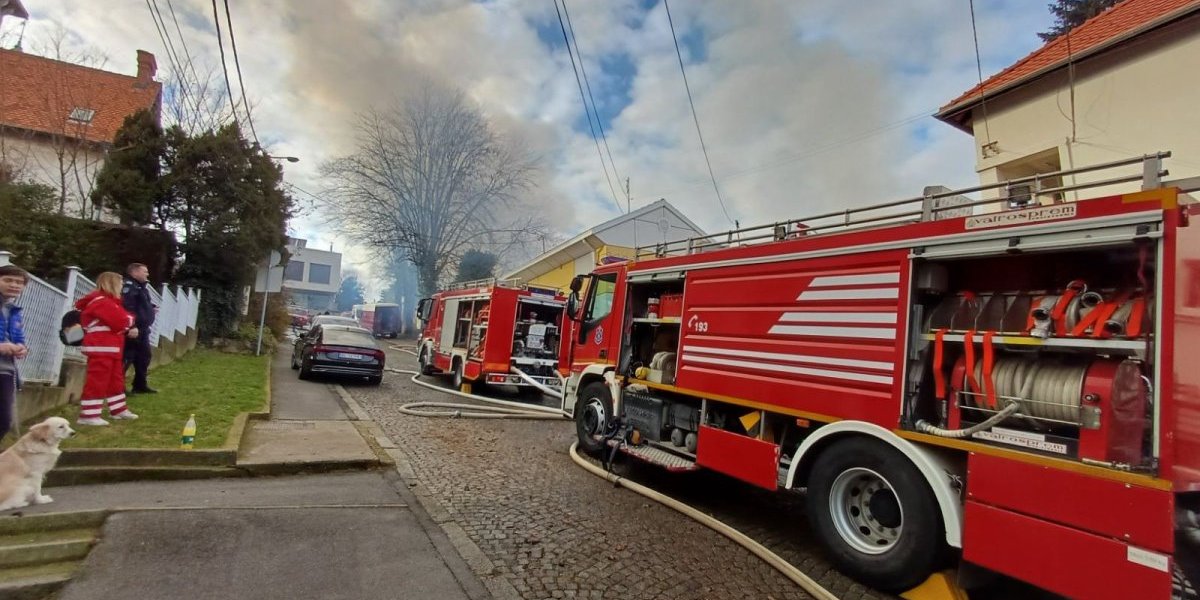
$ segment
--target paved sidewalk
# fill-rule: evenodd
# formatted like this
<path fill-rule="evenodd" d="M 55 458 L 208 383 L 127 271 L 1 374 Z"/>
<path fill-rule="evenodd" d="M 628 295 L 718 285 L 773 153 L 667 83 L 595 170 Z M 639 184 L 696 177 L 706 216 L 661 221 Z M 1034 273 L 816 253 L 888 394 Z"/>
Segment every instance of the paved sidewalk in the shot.
<path fill-rule="evenodd" d="M 380 457 L 372 448 L 351 420 L 342 401 L 331 385 L 320 381 L 301 381 L 290 367 L 290 353 L 287 348 L 280 348 L 272 361 L 272 404 L 270 420 L 250 422 L 239 451 L 238 466 L 253 468 L 302 469 L 305 465 L 333 468 L 343 465 L 350 468 L 380 465 Z"/>
<path fill-rule="evenodd" d="M 170 482 L 139 482 L 66 487 L 54 490 L 55 503 L 25 509 L 24 514 L 82 510 L 121 510 L 107 519 L 100 542 L 88 557 L 81 572 L 59 595 L 60 600 L 81 599 L 168 598 L 184 595 L 193 598 L 266 598 L 384 599 L 410 597 L 483 600 L 490 597 L 436 525 L 423 512 L 394 472 L 376 471 L 284 477 Z"/>
<path fill-rule="evenodd" d="M 367 599 L 418 598 L 485 600 L 492 597 L 442 528 L 430 517 L 394 468 L 294 476 L 210 479 L 197 481 L 139 482 L 70 486 L 48 489 L 55 502 L 23 509 L 10 516 L 97 510 L 113 512 L 103 527 L 100 542 L 88 556 L 79 574 L 58 593 L 59 600 L 121 598 L 280 598 Z M 284 354 L 275 356 L 272 365 L 272 412 L 271 419 L 249 423 L 237 465 L 262 473 L 298 471 L 390 465 L 385 449 L 394 446 L 362 412 L 346 402 L 336 386 L 320 382 L 300 382 Z"/>

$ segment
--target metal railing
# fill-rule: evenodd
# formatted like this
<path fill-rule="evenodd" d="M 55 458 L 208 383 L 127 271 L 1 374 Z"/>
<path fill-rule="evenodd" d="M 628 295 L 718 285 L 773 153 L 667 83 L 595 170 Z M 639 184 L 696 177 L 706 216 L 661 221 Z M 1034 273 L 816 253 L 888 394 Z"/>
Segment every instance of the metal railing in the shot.
<path fill-rule="evenodd" d="M 28 283 L 15 305 L 21 308 L 29 355 L 17 363 L 22 381 L 52 384 L 57 383 L 60 376 L 64 347 L 58 340 L 58 331 L 61 325 L 61 308 L 67 300 L 67 294 L 41 279 L 31 275 Z M 0 265 L 9 264 L 10 253 L 0 251 Z M 38 343 L 48 338 L 54 343 Z"/>
<path fill-rule="evenodd" d="M 684 255 L 730 247 L 772 242 L 808 236 L 930 221 L 959 215 L 962 210 L 1009 203 L 1017 192 L 1029 197 L 1029 207 L 1036 206 L 1040 196 L 1140 181 L 1143 189 L 1157 188 L 1168 172 L 1162 168 L 1162 161 L 1172 155 L 1166 151 L 1078 168 L 1037 174 L 987 185 L 930 193 L 917 197 L 744 228 L 647 246 L 640 246 L 635 249 L 635 259 Z M 1063 177 L 1127 167 L 1141 164 L 1141 172 L 1068 185 L 1042 186 L 1048 182 L 1061 181 Z M 973 200 L 965 196 L 993 190 L 1004 192 L 996 198 Z"/>
<path fill-rule="evenodd" d="M 519 278 L 502 279 L 492 278 L 481 279 L 454 283 L 446 287 L 447 291 L 452 290 L 493 287 L 502 287 L 518 289 L 523 289 L 525 286 L 524 282 Z"/>
<path fill-rule="evenodd" d="M 23 321 L 29 355 L 18 363 L 23 381 L 57 385 L 64 357 L 82 357 L 78 347 L 65 346 L 58 339 L 63 315 L 74 308 L 75 302 L 97 288 L 95 282 L 86 277 L 77 267 L 69 267 L 65 292 L 32 275 L 16 304 L 23 309 Z M 174 341 L 175 336 L 196 327 L 201 294 L 197 290 L 179 288 L 175 293 L 164 283 L 160 291 L 151 287 L 150 296 L 160 309 L 149 333 L 152 347 L 158 347 L 163 339 Z M 10 264 L 12 253 L 0 249 L 0 265 Z"/>

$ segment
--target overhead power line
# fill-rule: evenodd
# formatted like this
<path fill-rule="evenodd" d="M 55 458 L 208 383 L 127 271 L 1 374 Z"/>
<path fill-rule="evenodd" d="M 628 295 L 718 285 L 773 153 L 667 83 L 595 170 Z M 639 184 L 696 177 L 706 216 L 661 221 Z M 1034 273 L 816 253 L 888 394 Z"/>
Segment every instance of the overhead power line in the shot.
<path fill-rule="evenodd" d="M 670 11 L 668 0 L 663 0 L 664 7 L 667 15 L 670 28 L 689 104 L 705 161 L 713 188 L 722 211 L 731 224 L 737 225 L 737 221 L 731 217 L 721 195 L 711 164 L 702 133 L 689 83 L 688 82 L 680 48 Z"/>
<path fill-rule="evenodd" d="M 180 26 L 174 9 L 172 0 L 166 0 L 171 16 L 187 61 L 186 68 L 190 71 L 194 81 L 199 87 L 199 77 L 196 71 L 194 63 L 184 35 Z"/>
<path fill-rule="evenodd" d="M 566 0 L 562 0 L 562 7 L 572 41 L 575 47 L 575 53 L 579 61 L 579 66 L 591 105 L 596 122 L 608 159 L 613 171 L 613 176 L 620 185 L 621 179 L 606 138 L 597 103 L 594 98 L 586 70 L 585 61 L 580 50 L 567 5 Z"/>
<path fill-rule="evenodd" d="M 262 145 L 259 141 L 251 114 L 251 110 L 244 86 L 244 81 L 240 67 L 240 61 L 237 49 L 236 40 L 232 24 L 229 8 L 229 0 L 224 0 L 224 5 L 226 16 L 227 27 L 231 43 L 231 47 L 236 69 L 243 106 L 246 113 L 247 120 L 256 143 L 261 149 Z"/>
<path fill-rule="evenodd" d="M 554 0 L 557 15 L 573 69 L 580 95 L 584 105 L 590 131 L 594 141 L 610 191 L 614 204 L 618 207 L 618 212 L 622 212 L 621 206 L 608 172 L 608 168 L 601 150 L 599 139 L 592 121 L 582 82 L 563 18 L 562 12 L 559 7 L 558 0 Z"/>
<path fill-rule="evenodd" d="M 211 0 L 211 2 L 214 18 L 214 22 L 220 55 L 222 70 L 224 77 L 225 85 L 230 102 L 230 108 L 236 123 L 238 119 L 236 105 L 233 94 L 226 63 L 222 37 L 221 33 L 219 13 L 216 0 Z"/>
<path fill-rule="evenodd" d="M 146 5 L 164 48 L 164 54 L 172 70 L 176 72 L 180 72 L 178 52 L 176 52 L 164 19 L 158 9 L 157 3 L 146 0 Z M 198 105 L 197 94 L 192 94 L 185 79 L 180 79 L 178 91 L 181 97 L 181 104 L 186 105 L 191 95 L 193 105 Z"/>

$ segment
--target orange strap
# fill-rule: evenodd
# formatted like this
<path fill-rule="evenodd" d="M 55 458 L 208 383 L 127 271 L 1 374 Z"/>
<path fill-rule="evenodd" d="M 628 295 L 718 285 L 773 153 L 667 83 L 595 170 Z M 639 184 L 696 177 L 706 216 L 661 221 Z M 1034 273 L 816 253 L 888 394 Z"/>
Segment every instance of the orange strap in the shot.
<path fill-rule="evenodd" d="M 965 364 L 966 370 L 966 376 L 969 392 L 978 393 L 980 389 L 975 373 L 975 357 L 974 338 L 975 330 L 967 330 L 964 335 Z"/>
<path fill-rule="evenodd" d="M 1125 328 L 1125 336 L 1129 338 L 1135 338 L 1140 336 L 1146 308 L 1146 300 L 1144 296 L 1139 296 L 1133 300 L 1133 306 L 1130 312 Z"/>
<path fill-rule="evenodd" d="M 1061 336 L 1066 335 L 1066 321 L 1065 319 L 1066 311 L 1071 302 L 1086 286 L 1081 280 L 1074 280 L 1068 284 L 1063 293 L 1057 301 L 1051 313 L 1051 318 L 1054 323 L 1056 330 L 1056 335 Z"/>
<path fill-rule="evenodd" d="M 1104 327 L 1105 322 L 1129 299 L 1129 292 L 1121 292 L 1114 297 L 1103 301 L 1098 305 L 1083 319 L 1079 322 L 1071 333 L 1072 336 L 1085 336 L 1087 330 L 1090 326 L 1092 338 L 1106 338 L 1112 336 Z"/>
<path fill-rule="evenodd" d="M 936 399 L 941 400 L 946 398 L 946 378 L 943 370 L 944 364 L 944 336 L 947 331 L 946 327 L 936 331 L 935 338 L 933 364 L 933 374 L 935 385 L 935 395 Z"/>
<path fill-rule="evenodd" d="M 983 337 L 983 365 L 984 391 L 988 407 L 994 409 L 997 405 L 997 401 L 995 387 L 993 379 L 994 353 L 992 339 L 996 332 L 990 331 L 986 331 Z"/>

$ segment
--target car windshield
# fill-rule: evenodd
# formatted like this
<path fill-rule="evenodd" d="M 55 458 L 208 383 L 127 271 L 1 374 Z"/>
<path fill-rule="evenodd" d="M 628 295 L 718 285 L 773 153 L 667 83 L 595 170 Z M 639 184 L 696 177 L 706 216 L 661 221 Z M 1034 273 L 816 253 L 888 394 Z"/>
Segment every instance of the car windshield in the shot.
<path fill-rule="evenodd" d="M 363 329 L 356 327 L 327 327 L 323 329 L 322 338 L 322 342 L 326 344 L 335 345 L 354 346 L 368 348 L 376 348 L 375 341 L 369 332 Z"/>

